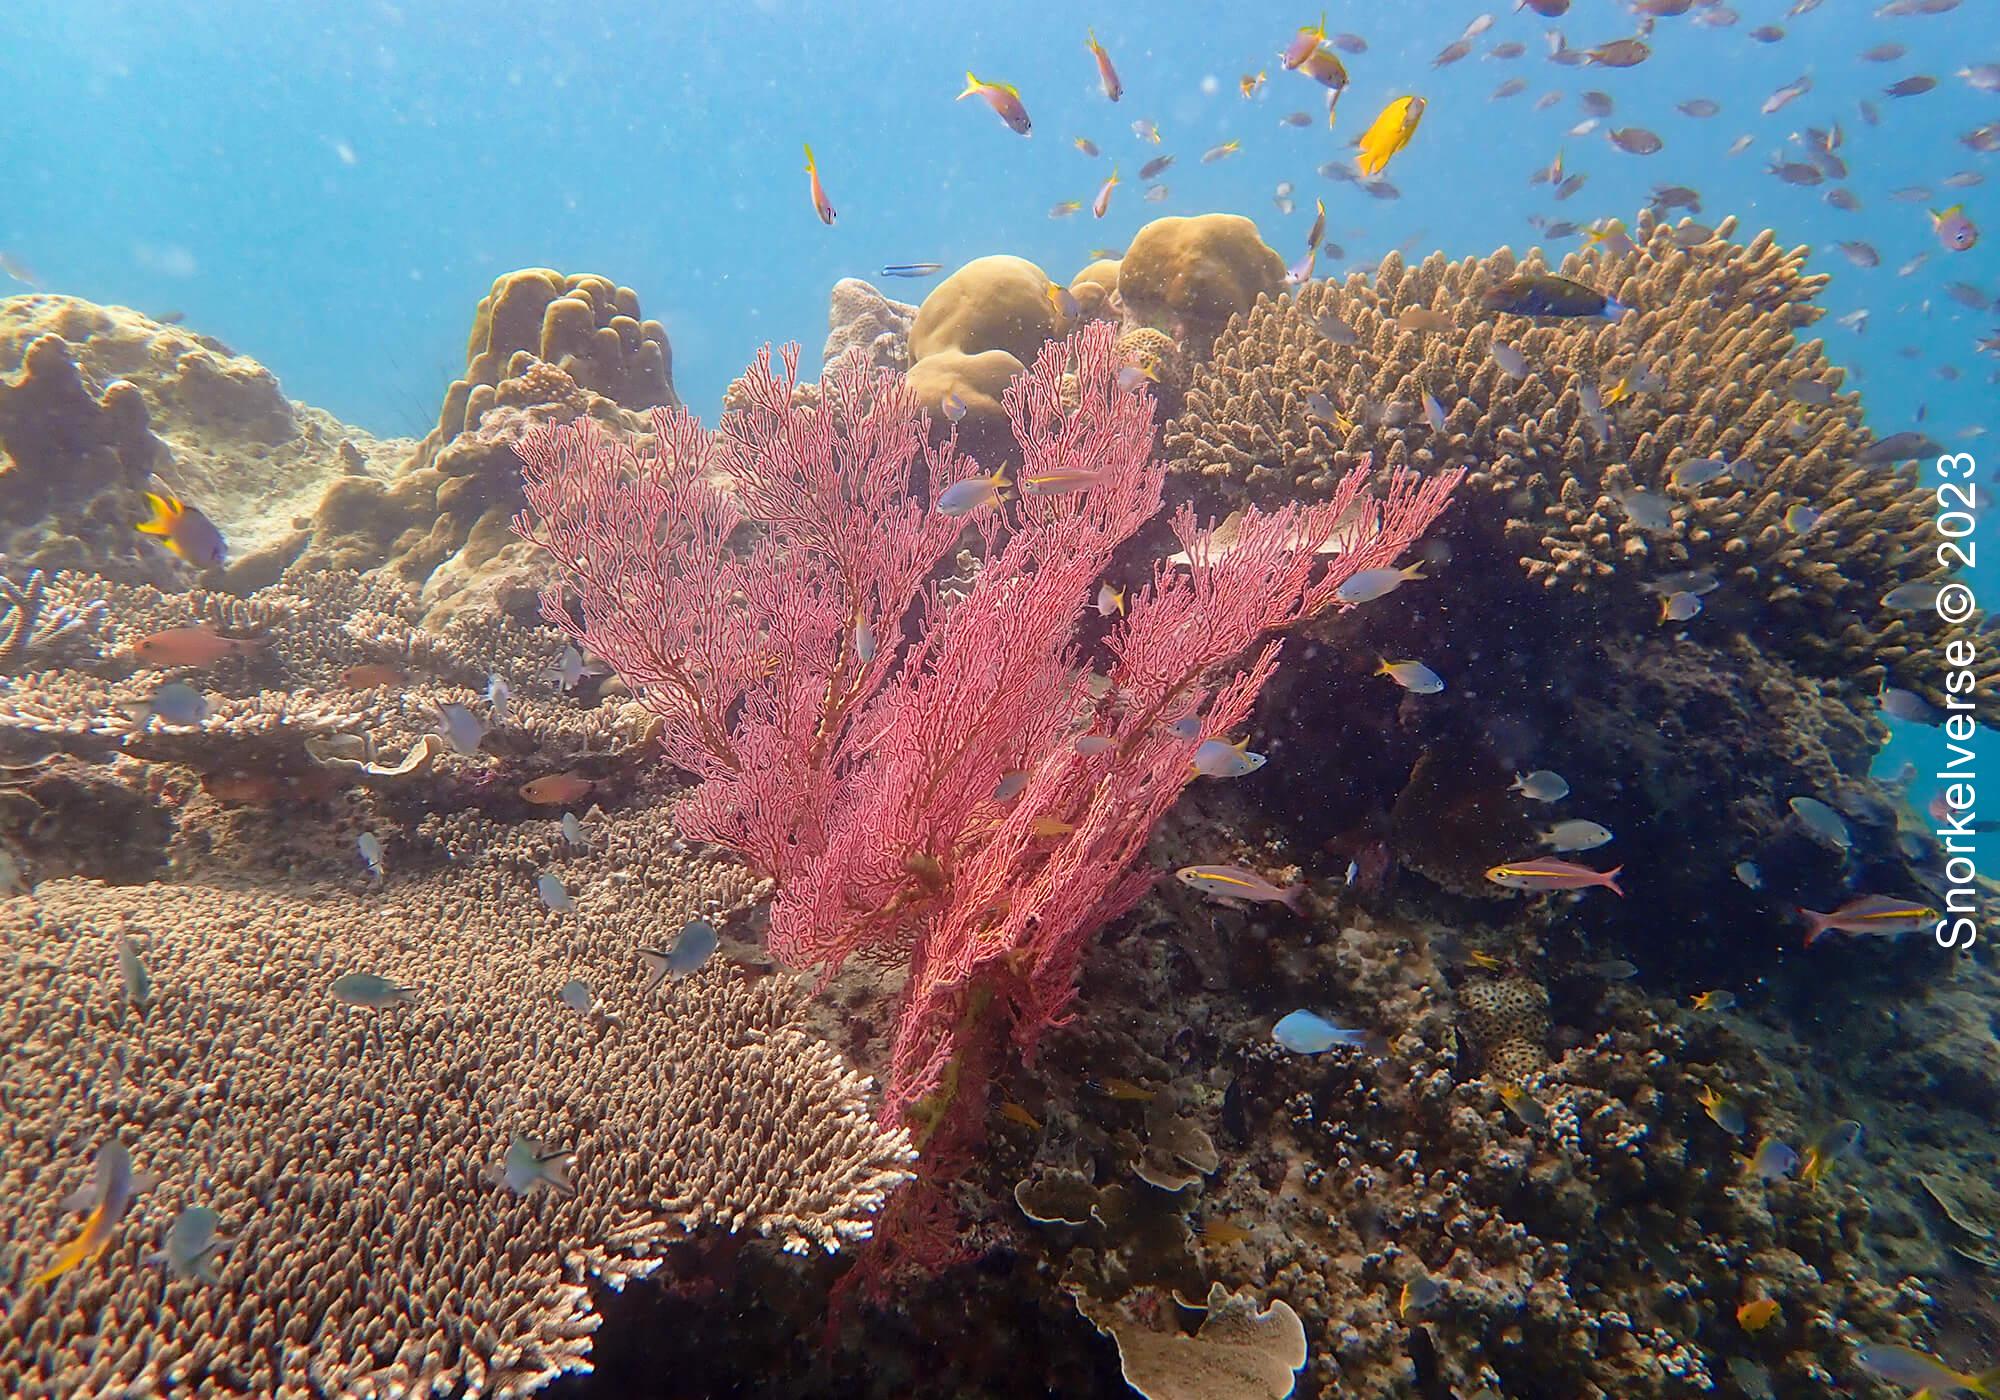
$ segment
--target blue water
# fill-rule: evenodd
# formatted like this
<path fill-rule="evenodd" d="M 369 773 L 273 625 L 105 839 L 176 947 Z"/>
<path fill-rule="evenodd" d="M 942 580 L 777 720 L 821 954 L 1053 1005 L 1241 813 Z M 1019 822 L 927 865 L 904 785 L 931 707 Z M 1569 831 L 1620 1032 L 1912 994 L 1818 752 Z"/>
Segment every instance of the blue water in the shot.
<path fill-rule="evenodd" d="M 1743 0 L 1733 28 L 1661 20 L 1650 62 L 1627 70 L 1549 64 L 1543 31 L 1558 26 L 1580 48 L 1632 33 L 1624 8 L 1582 0 L 1562 22 L 1478 0 L 1332 6 L 1329 26 L 1364 35 L 1336 132 L 1325 131 L 1318 87 L 1277 67 L 1274 51 L 1315 9 L 1170 3 L 987 7 L 840 5 L 206 4 L 191 18 L 172 6 L 63 2 L 15 4 L 0 25 L 0 85 L 10 95 L 0 245 L 51 289 L 185 317 L 276 370 L 290 393 L 380 432 L 421 433 L 459 366 L 472 307 L 495 275 L 528 264 L 602 273 L 633 287 L 671 335 L 679 392 L 704 415 L 758 344 L 797 338 L 817 353 L 830 284 L 888 263 L 1020 253 L 1060 276 L 1160 214 L 1228 210 L 1250 214 L 1288 260 L 1301 251 L 1316 195 L 1329 200 L 1329 235 L 1361 266 L 1395 246 L 1468 255 L 1537 241 L 1525 217 L 1630 219 L 1656 183 L 1695 186 L 1708 223 L 1727 213 L 1818 249 L 1814 265 L 1835 274 L 1820 332 L 1862 385 L 1878 433 L 1921 424 L 1949 445 L 1982 451 L 1996 362 L 1974 346 L 1999 321 L 1946 295 L 1954 280 L 2000 295 L 2000 212 L 1990 185 L 1948 190 L 1944 178 L 1995 166 L 1955 138 L 2000 116 L 2000 101 L 1951 75 L 1966 63 L 2000 61 L 1991 0 L 1932 17 L 1877 18 L 1862 0 L 1834 0 L 1795 18 L 1783 0 Z M 1389 98 L 1407 91 L 1429 100 L 1421 132 L 1387 172 L 1403 197 L 1386 202 L 1317 176 Z M 1845 213 L 1763 172 L 1793 132 L 1840 122 L 1861 212 Z M 1019 85 L 1036 127 L 1024 141 L 977 101 L 954 102 L 967 69 Z M 1994 230 L 1965 255 L 1940 248 L 1925 209 L 1959 201 Z M 1526 181 L 1560 149 L 1589 185 L 1563 205 Z M 1115 162 L 1125 179 L 1106 218 L 1050 219 L 1051 205 L 1092 197 Z M 1113 56 L 1127 89 L 1120 104 L 1105 102 L 1082 39 L 1086 18 Z M 826 228 L 811 213 L 800 151 L 812 141 L 839 221 Z M 1431 58 L 1485 10 L 1497 19 L 1464 62 L 1435 70 Z M 1167 151 L 1179 156 L 1161 203 L 1142 201 L 1137 165 Z M 1571 135 L 1583 89 L 1610 93 L 1617 109 L 1593 134 Z M 1638 124 L 1666 139 L 1652 158 L 1618 152 L 1603 131 Z M 1814 89 L 1773 116 L 1757 112 L 1767 94 L 1804 73 Z M 1831 246 L 1839 238 L 1873 243 L 1882 266 L 1857 270 Z M 1937 90 L 1899 101 L 1880 89 L 1918 72 L 1937 76 Z M 1724 106 L 1711 121 L 1680 116 L 1674 104 L 1701 95 Z M 1910 49 L 1893 63 L 1861 62 L 1861 49 L 1892 40 Z M 1263 68 L 1270 78 L 1259 100 L 1243 100 L 1237 79 Z M 1272 192 L 1285 179 L 1297 185 L 1295 213 L 1279 214 Z M 1233 138 L 1242 154 L 1205 166 L 1200 153 Z M 1831 320 L 1862 307 L 1872 313 L 1863 335 Z M 1482 56 L 1506 39 L 1529 46 L 1512 62 Z M 1164 143 L 1144 145 L 1129 126 L 1154 119 Z M 1515 75 L 1528 90 L 1498 102 L 1489 93 Z M 1927 185 L 1928 200 L 1899 203 L 1890 191 Z M 1787 28 L 1774 45 L 1749 37 L 1763 23 Z M 1279 125 L 1293 109 L 1316 114 L 1305 130 Z M 1093 161 L 1070 144 L 1080 134 L 1103 148 Z M 917 300 L 922 284 L 884 284 Z"/>

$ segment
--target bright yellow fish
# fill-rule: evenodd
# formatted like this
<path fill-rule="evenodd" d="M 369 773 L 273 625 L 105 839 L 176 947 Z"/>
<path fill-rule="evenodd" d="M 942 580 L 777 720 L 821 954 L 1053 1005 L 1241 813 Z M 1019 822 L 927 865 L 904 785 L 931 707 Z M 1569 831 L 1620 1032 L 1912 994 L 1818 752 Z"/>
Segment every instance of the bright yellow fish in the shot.
<path fill-rule="evenodd" d="M 1388 104 L 1358 141 L 1360 155 L 1356 165 L 1361 175 L 1372 178 L 1382 174 L 1392 157 L 1406 146 L 1417 130 L 1426 106 L 1425 100 L 1415 96 L 1404 96 Z"/>
<path fill-rule="evenodd" d="M 1777 1316 L 1779 1305 L 1775 1300 L 1767 1297 L 1755 1299 L 1744 1303 L 1736 1311 L 1736 1318 L 1744 1330 L 1755 1333 L 1768 1326 Z"/>

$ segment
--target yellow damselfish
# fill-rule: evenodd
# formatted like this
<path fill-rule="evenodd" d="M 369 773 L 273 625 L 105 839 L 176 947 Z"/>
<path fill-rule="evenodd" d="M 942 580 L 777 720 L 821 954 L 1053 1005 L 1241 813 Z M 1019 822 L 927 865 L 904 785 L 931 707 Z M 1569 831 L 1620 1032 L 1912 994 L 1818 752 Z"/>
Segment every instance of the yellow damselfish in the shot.
<path fill-rule="evenodd" d="M 1358 141 L 1360 155 L 1356 166 L 1363 176 L 1373 178 L 1384 171 L 1392 157 L 1406 146 L 1417 130 L 1426 106 L 1424 98 L 1405 95 L 1389 103 Z"/>

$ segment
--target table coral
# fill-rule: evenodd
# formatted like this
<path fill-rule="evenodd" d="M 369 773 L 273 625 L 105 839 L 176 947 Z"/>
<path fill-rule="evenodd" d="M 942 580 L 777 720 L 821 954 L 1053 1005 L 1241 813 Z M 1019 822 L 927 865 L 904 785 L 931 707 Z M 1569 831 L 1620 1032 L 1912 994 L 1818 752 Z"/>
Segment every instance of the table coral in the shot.
<path fill-rule="evenodd" d="M 1218 505 L 1325 493 L 1342 472 L 1371 455 L 1378 467 L 1469 464 L 1473 488 L 1454 528 L 1492 538 L 1533 581 L 1580 594 L 1626 629 L 1659 625 L 1655 580 L 1686 570 L 1712 570 L 1723 587 L 1704 599 L 1708 619 L 1724 619 L 1859 701 L 1889 682 L 1944 705 L 1942 636 L 1934 618 L 1893 610 L 1881 600 L 1898 585 L 1940 576 L 1932 552 L 1931 501 L 1910 467 L 1865 461 L 1873 440 L 1821 341 L 1799 339 L 1827 278 L 1803 271 L 1805 249 L 1783 250 L 1769 231 L 1737 244 L 1731 218 L 1698 237 L 1645 216 L 1636 231 L 1636 252 L 1570 254 L 1555 270 L 1608 292 L 1635 310 L 1621 319 L 1539 323 L 1483 310 L 1480 298 L 1506 277 L 1546 267 L 1539 253 L 1406 265 L 1393 253 L 1375 270 L 1261 301 L 1223 333 L 1165 438 L 1182 488 Z M 1714 457 L 1747 465 L 1693 488 L 1676 484 L 1677 469 Z M 1622 503 L 1636 490 L 1652 494 L 1669 519 L 1650 529 Z M 1529 372 L 1517 379 L 1493 356 L 1496 344 L 1521 353 Z M 1786 526 L 1794 504 L 1823 512 L 1809 531 Z M 1982 682 L 2000 679 L 2000 657 L 1984 656 L 1975 665 Z M 1439 406 L 1441 427 L 1429 427 L 1419 406 L 1427 395 Z M 1593 393 L 1605 401 L 1600 423 L 1584 405 Z"/>
<path fill-rule="evenodd" d="M 863 1080 L 801 1027 L 802 989 L 781 979 L 741 980 L 728 960 L 649 996 L 637 950 L 697 914 L 722 923 L 764 892 L 737 867 L 688 852 L 656 809 L 593 818 L 589 849 L 574 851 L 547 819 L 508 828 L 465 815 L 426 823 L 373 890 L 358 875 L 311 874 L 120 888 L 60 879 L 0 905 L 0 948 L 13 972 L 0 999 L 8 1220 L 0 1230 L 0 1283 L 11 1301 L 0 1331 L 0 1389 L 22 1397 L 104 1393 L 123 1385 L 301 1397 L 464 1385 L 468 1394 L 521 1395 L 586 1362 L 597 1319 L 587 1282 L 623 1283 L 652 1271 L 680 1238 L 708 1229 L 767 1236 L 790 1250 L 837 1250 L 859 1242 L 914 1155 L 906 1134 L 874 1126 Z M 90 1152 L 116 1135 L 163 1184 L 141 1197 L 103 1257 L 46 1287 L 28 1283 L 69 1227 L 56 1199 L 87 1177 Z M 215 1285 L 183 1280 L 141 1262 L 184 1205 L 213 1207 L 229 1240 Z M 516 1195 L 484 1178 L 516 1132 L 575 1157 L 573 1195 Z M 410 1005 L 371 1012 L 339 1004 L 327 991 L 335 977 L 359 970 L 418 988 Z M 114 969 L 121 935 L 134 943 L 152 982 L 143 1005 L 122 996 Z M 581 914 L 557 917 L 537 902 L 531 872 L 559 870 Z M 574 977 L 603 997 L 601 1011 L 581 1015 L 555 996 Z"/>

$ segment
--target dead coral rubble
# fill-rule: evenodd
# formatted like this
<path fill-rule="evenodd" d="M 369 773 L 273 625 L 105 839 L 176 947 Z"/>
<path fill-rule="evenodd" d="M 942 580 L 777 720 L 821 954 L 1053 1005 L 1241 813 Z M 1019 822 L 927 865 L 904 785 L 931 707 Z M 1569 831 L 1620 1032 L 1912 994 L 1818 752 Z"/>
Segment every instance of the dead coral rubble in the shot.
<path fill-rule="evenodd" d="M 448 1391 L 521 1396 L 585 1361 L 598 1320 L 587 1284 L 643 1277 L 687 1233 L 710 1228 L 768 1237 L 790 1250 L 839 1250 L 867 1237 L 876 1211 L 915 1158 L 906 1134 L 876 1126 L 864 1081 L 802 1027 L 803 989 L 779 977 L 745 981 L 725 959 L 649 993 L 638 953 L 696 914 L 721 922 L 764 894 L 740 869 L 678 848 L 661 810 L 592 820 L 590 850 L 572 850 L 548 820 L 508 829 L 466 815 L 427 823 L 379 887 L 294 880 L 117 888 L 60 879 L 0 905 L 0 952 L 9 970 L 0 1004 L 6 1224 L 0 1227 L 0 1288 L 12 1302 L 0 1330 L 0 1391 L 24 1397 L 173 1389 L 295 1397 Z M 89 1178 L 91 1153 L 116 1136 L 160 1186 L 140 1196 L 104 1255 L 44 1287 L 30 1282 L 77 1227 L 56 1201 Z M 215 1209 L 227 1239 L 217 1284 L 179 1278 L 143 1262 L 188 1205 Z M 539 1187 L 522 1196 L 487 1178 L 517 1133 L 573 1158 L 574 1195 Z M 338 1002 L 330 984 L 359 971 L 414 989 L 407 1004 L 371 1010 Z M 559 916 L 538 903 L 532 871 L 559 871 L 580 912 Z M 143 995 L 120 983 L 118 941 L 129 938 L 151 981 Z M 596 1004 L 578 1012 L 556 995 L 571 978 L 585 982 Z"/>

